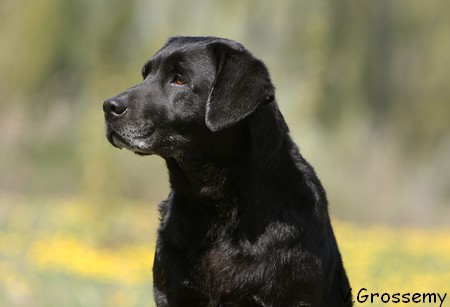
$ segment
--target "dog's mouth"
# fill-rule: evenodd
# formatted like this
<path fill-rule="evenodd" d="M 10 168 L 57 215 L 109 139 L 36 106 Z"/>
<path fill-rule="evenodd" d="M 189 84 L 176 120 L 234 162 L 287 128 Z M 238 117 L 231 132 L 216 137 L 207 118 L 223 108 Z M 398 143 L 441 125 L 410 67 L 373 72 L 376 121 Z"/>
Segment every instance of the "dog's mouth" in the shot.
<path fill-rule="evenodd" d="M 118 134 L 115 132 L 108 129 L 106 133 L 106 136 L 109 142 L 115 147 L 121 149 L 124 147 L 127 147 L 128 145 L 124 139 Z"/>
<path fill-rule="evenodd" d="M 120 149 L 124 148 L 129 150 L 137 154 L 142 155 L 148 155 L 152 154 L 151 150 L 148 147 L 145 141 L 141 140 L 137 140 L 140 138 L 136 138 L 136 141 L 131 142 L 115 131 L 108 127 L 107 126 L 106 132 L 106 136 L 109 142 L 115 147 Z"/>

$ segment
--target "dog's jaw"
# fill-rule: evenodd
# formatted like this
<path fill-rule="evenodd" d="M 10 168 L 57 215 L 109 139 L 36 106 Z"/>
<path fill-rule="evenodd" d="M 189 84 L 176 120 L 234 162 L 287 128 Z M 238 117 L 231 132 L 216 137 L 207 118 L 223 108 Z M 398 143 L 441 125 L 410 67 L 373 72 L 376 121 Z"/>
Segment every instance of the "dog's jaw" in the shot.
<path fill-rule="evenodd" d="M 106 132 L 106 136 L 109 142 L 115 147 L 119 149 L 123 149 L 121 148 L 124 147 L 118 137 L 117 134 L 112 131 L 110 131 L 107 127 Z"/>
<path fill-rule="evenodd" d="M 107 122 L 106 125 L 105 133 L 108 140 L 113 146 L 120 149 L 124 148 L 129 150 L 137 154 L 142 155 L 149 155 L 153 154 L 150 138 L 154 132 L 153 128 L 147 126 L 138 128 L 128 126 L 122 127 L 118 130 L 114 125 Z"/>

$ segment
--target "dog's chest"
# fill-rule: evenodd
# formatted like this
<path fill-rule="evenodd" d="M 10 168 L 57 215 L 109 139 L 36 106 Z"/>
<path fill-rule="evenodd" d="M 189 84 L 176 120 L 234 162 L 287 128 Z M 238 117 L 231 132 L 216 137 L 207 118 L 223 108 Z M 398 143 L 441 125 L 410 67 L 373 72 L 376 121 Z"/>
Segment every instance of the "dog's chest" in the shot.
<path fill-rule="evenodd" d="M 185 277 L 184 284 L 193 290 L 208 296 L 212 299 L 218 299 L 222 301 L 237 295 L 243 296 L 244 292 L 260 283 L 255 277 L 259 275 L 255 270 L 258 270 L 257 261 L 253 256 L 243 254 L 240 248 L 228 242 L 226 244 L 222 241 L 220 246 L 213 247 L 204 252 L 199 254 L 195 259 L 191 259 L 192 265 L 184 268 L 187 272 Z"/>

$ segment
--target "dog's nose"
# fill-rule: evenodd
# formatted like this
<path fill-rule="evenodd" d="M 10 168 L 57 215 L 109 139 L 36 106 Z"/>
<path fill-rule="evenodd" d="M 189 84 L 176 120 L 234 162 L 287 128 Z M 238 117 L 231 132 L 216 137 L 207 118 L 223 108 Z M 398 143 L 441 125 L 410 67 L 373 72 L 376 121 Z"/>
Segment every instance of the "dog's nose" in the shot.
<path fill-rule="evenodd" d="M 119 98 L 113 97 L 114 98 L 107 99 L 103 104 L 103 110 L 105 113 L 112 114 L 117 116 L 122 114 L 126 111 L 127 107 L 126 101 L 123 101 L 125 100 Z"/>

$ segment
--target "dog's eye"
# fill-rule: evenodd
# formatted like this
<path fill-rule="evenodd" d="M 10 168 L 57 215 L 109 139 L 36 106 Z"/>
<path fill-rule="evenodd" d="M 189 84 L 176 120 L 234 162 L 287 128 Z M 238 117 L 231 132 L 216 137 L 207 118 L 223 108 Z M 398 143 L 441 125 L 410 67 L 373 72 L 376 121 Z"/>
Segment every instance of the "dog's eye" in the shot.
<path fill-rule="evenodd" d="M 183 77 L 177 74 L 178 75 L 175 75 L 172 81 L 172 83 L 176 84 L 177 85 L 185 85 L 187 83 L 183 78 Z"/>

